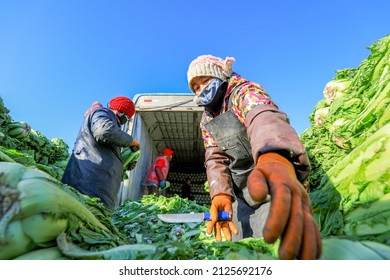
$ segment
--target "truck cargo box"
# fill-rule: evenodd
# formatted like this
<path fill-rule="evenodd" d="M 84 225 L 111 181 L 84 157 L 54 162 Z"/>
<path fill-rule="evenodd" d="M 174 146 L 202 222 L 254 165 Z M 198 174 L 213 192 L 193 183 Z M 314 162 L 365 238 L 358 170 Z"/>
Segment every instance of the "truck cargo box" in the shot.
<path fill-rule="evenodd" d="M 167 181 L 171 182 L 171 187 L 164 192 L 163 195 L 172 196 L 181 192 L 181 187 L 188 176 L 192 182 L 192 190 L 194 193 L 197 204 L 208 204 L 210 201 L 209 194 L 204 189 L 204 185 L 206 178 L 204 164 L 204 154 L 205 152 L 199 124 L 203 110 L 203 108 L 196 105 L 193 101 L 193 94 L 189 93 L 149 93 L 147 94 L 138 94 L 133 99 L 136 106 L 136 113 L 125 129 L 137 140 L 141 143 L 141 156 L 134 170 L 128 172 L 128 178 L 122 184 L 119 194 L 118 204 L 120 204 L 127 199 L 136 200 L 140 198 L 147 192 L 143 185 L 148 172 L 156 157 L 167 147 L 171 148 L 174 152 L 173 158 L 170 164 L 170 169 Z"/>

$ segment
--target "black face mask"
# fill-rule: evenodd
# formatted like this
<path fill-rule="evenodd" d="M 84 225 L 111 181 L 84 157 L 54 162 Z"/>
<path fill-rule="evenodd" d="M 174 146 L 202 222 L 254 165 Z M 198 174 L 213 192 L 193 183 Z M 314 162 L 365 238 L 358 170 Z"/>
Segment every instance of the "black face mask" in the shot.
<path fill-rule="evenodd" d="M 127 122 L 127 118 L 125 114 L 123 113 L 118 113 L 117 116 L 119 120 L 121 125 L 123 125 Z"/>
<path fill-rule="evenodd" d="M 223 81 L 221 85 L 218 88 L 216 93 L 214 97 L 207 105 L 203 105 L 203 106 L 207 111 L 212 112 L 218 112 L 221 108 L 223 100 L 223 98 L 226 92 L 228 84 L 228 83 L 227 79 L 226 81 Z"/>

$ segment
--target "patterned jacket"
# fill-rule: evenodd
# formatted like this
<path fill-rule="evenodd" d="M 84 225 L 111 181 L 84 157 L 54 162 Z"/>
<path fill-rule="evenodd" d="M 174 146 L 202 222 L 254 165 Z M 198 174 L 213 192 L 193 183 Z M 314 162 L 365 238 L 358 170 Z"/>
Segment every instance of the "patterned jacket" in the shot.
<path fill-rule="evenodd" d="M 284 156 L 291 161 L 295 168 L 297 177 L 300 182 L 304 183 L 309 176 L 310 166 L 305 147 L 301 142 L 297 133 L 291 126 L 288 118 L 286 114 L 278 109 L 277 105 L 270 98 L 261 85 L 249 81 L 235 73 L 232 76 L 229 80 L 227 90 L 223 102 L 221 110 L 215 114 L 205 111 L 202 116 L 200 126 L 206 150 L 205 157 L 205 164 L 208 181 L 210 185 L 210 194 L 211 198 L 218 194 L 223 193 L 228 194 L 234 197 L 232 182 L 229 167 L 230 159 L 216 143 L 205 126 L 209 121 L 227 111 L 229 99 L 232 93 L 232 110 L 237 118 L 246 129 L 248 140 L 249 138 L 254 163 L 256 163 L 259 156 L 264 153 L 271 152 L 275 152 Z"/>

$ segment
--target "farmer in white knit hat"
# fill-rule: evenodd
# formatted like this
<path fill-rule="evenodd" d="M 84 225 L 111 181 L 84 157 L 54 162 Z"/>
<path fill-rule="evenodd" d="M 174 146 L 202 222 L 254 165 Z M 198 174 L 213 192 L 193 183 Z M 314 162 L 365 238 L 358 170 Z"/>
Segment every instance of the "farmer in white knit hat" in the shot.
<path fill-rule="evenodd" d="M 211 218 L 207 225 L 206 233 L 211 234 L 213 229 L 217 240 L 222 240 L 222 233 L 227 240 L 237 240 L 249 237 L 263 237 L 266 242 L 272 243 L 280 239 L 279 255 L 280 259 L 316 259 L 320 257 L 322 246 L 320 234 L 317 224 L 312 215 L 309 197 L 303 185 L 309 176 L 310 166 L 306 151 L 297 134 L 290 125 L 286 114 L 279 110 L 260 84 L 247 80 L 232 71 L 232 64 L 235 58 L 228 57 L 224 59 L 210 55 L 201 55 L 190 63 L 187 75 L 189 88 L 195 94 L 194 101 L 205 108 L 200 125 L 206 151 L 205 156 L 205 165 L 212 203 L 210 208 Z M 226 211 L 231 213 L 232 217 L 231 221 L 217 221 L 217 211 Z"/>

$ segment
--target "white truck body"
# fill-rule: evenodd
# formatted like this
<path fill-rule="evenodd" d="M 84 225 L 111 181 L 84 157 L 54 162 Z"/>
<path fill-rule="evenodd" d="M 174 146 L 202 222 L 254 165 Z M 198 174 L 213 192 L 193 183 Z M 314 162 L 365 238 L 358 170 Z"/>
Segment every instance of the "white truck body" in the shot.
<path fill-rule="evenodd" d="M 127 199 L 136 200 L 142 197 L 145 193 L 145 188 L 143 184 L 148 172 L 156 157 L 167 147 L 174 151 L 173 158 L 170 164 L 170 168 L 168 178 L 171 184 L 171 188 L 165 194 L 168 196 L 180 193 L 181 184 L 184 183 L 186 177 L 190 176 L 192 181 L 197 203 L 207 203 L 209 197 L 208 193 L 204 191 L 204 183 L 206 179 L 204 164 L 204 147 L 199 124 L 203 111 L 203 107 L 198 107 L 193 101 L 193 94 L 189 93 L 147 93 L 136 95 L 133 100 L 136 106 L 136 113 L 125 129 L 129 133 L 141 143 L 141 156 L 136 166 L 132 171 L 128 171 L 128 179 L 123 182 L 119 193 L 118 206 Z"/>

